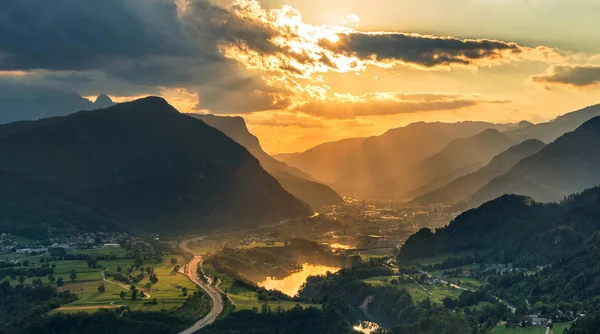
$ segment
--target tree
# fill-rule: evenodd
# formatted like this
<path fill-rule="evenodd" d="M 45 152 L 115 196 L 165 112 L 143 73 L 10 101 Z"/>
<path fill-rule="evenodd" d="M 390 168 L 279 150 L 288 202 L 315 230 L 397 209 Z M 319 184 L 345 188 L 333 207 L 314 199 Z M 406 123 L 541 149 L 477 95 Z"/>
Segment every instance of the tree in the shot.
<path fill-rule="evenodd" d="M 177 258 L 173 257 L 170 261 L 172 265 L 178 264 L 176 263 L 178 262 Z"/>
<path fill-rule="evenodd" d="M 28 267 L 30 265 L 30 261 L 29 260 L 25 260 L 24 262 L 23 260 L 23 266 Z"/>
<path fill-rule="evenodd" d="M 20 275 L 19 277 L 19 281 L 21 285 L 22 284 L 24 283 L 26 279 L 24 275 Z"/>
<path fill-rule="evenodd" d="M 124 299 L 126 295 L 127 294 L 123 291 L 121 291 L 119 295 L 121 299 Z"/>
<path fill-rule="evenodd" d="M 70 276 L 68 277 L 72 280 L 70 281 L 75 281 L 77 278 L 77 274 L 75 270 L 71 270 Z"/>
<path fill-rule="evenodd" d="M 187 287 L 184 287 L 181 289 L 183 296 L 187 296 L 188 295 L 188 291 Z"/>
<path fill-rule="evenodd" d="M 132 290 L 132 298 L 130 299 L 134 300 L 137 300 L 138 290 L 136 289 L 134 290 Z"/>
<path fill-rule="evenodd" d="M 453 309 L 456 307 L 456 300 L 450 297 L 445 297 L 442 301 L 443 304 L 446 308 Z"/>
<path fill-rule="evenodd" d="M 56 282 L 57 286 L 62 286 L 64 285 L 64 281 L 62 277 L 59 277 Z"/>
<path fill-rule="evenodd" d="M 150 279 L 151 283 L 156 284 L 158 282 L 158 278 L 156 274 L 152 274 L 150 277 Z"/>
<path fill-rule="evenodd" d="M 121 273 L 122 271 L 122 267 L 120 266 L 118 266 L 116 270 L 117 270 L 117 272 Z"/>
<path fill-rule="evenodd" d="M 100 293 L 104 293 L 106 289 L 104 284 L 100 284 L 102 285 L 99 285 L 98 290 Z"/>
<path fill-rule="evenodd" d="M 49 274 L 47 277 L 49 282 L 50 282 L 50 284 L 54 283 L 54 282 L 56 279 L 53 274 Z"/>

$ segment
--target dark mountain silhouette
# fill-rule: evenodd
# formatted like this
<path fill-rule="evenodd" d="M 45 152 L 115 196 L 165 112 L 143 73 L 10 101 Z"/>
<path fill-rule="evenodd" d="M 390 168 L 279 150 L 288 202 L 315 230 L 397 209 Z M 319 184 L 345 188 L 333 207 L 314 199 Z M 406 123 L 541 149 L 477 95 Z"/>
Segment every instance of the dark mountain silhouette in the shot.
<path fill-rule="evenodd" d="M 105 108 L 115 104 L 107 95 L 101 94 L 94 103 L 78 94 L 53 91 L 46 91 L 42 92 L 32 92 L 32 95 L 28 95 L 16 94 L 12 97 L 9 93 L 0 94 L 0 124 L 24 120 L 35 120 L 43 118 L 58 116 L 64 116 L 78 111 Z"/>
<path fill-rule="evenodd" d="M 600 216 L 600 188 L 595 187 L 574 195 L 570 195 L 559 204 L 553 203 L 545 204 L 536 202 L 529 197 L 518 195 L 505 195 L 463 213 L 454 219 L 448 226 L 438 229 L 434 233 L 427 227 L 410 236 L 400 251 L 399 256 L 400 261 L 409 261 L 419 258 L 434 256 L 441 253 L 456 254 L 467 251 L 476 251 L 482 262 L 492 263 L 496 261 L 503 263 L 514 262 L 520 266 L 544 265 L 579 252 L 587 240 L 600 230 L 598 223 Z"/>
<path fill-rule="evenodd" d="M 471 197 L 471 205 L 475 206 L 486 201 L 507 193 L 520 194 L 530 196 L 539 201 L 556 201 L 561 199 L 567 194 L 576 192 L 600 184 L 600 156 L 597 152 L 600 144 L 600 116 L 588 121 L 574 131 L 567 133 L 545 147 L 537 153 L 521 160 L 504 175 L 495 178 Z"/>
<path fill-rule="evenodd" d="M 111 106 L 115 104 L 110 98 L 110 97 L 105 94 L 100 94 L 96 99 L 93 104 L 94 108 L 99 109 L 106 108 Z"/>
<path fill-rule="evenodd" d="M 590 119 L 600 115 L 600 105 L 594 105 L 562 115 L 551 121 L 534 125 L 528 122 L 531 126 L 524 126 L 504 132 L 506 135 L 518 141 L 522 141 L 528 139 L 537 139 L 547 143 L 549 143 L 566 133 L 574 130 Z"/>
<path fill-rule="evenodd" d="M 505 130 L 507 126 L 482 122 L 436 123 L 417 122 L 401 128 L 392 129 L 379 136 L 370 137 L 365 139 L 357 138 L 322 144 L 305 152 L 286 158 L 285 162 L 311 175 L 320 181 L 329 184 L 340 193 L 362 197 L 391 198 L 403 193 L 408 189 L 411 178 L 409 167 L 417 161 L 438 152 L 452 140 L 472 136 L 488 128 L 493 128 Z"/>
<path fill-rule="evenodd" d="M 451 142 L 439 152 L 431 156 L 416 162 L 410 169 L 411 180 L 410 187 L 414 189 L 408 192 L 408 198 L 414 198 L 445 185 L 459 177 L 466 175 L 478 169 L 488 163 L 492 157 L 508 148 L 514 143 L 505 135 L 495 129 L 487 129 L 480 133 L 468 138 L 462 138 L 456 139 Z"/>
<path fill-rule="evenodd" d="M 200 119 L 219 130 L 246 148 L 258 159 L 265 170 L 275 177 L 288 192 L 312 206 L 315 209 L 322 206 L 338 204 L 344 201 L 334 190 L 327 186 L 316 182 L 312 177 L 296 168 L 291 167 L 284 163 L 275 159 L 266 153 L 262 148 L 257 137 L 251 134 L 248 129 L 243 118 L 239 117 L 231 117 L 210 115 L 190 114 L 190 116 Z"/>
<path fill-rule="evenodd" d="M 117 227 L 124 229 L 146 229 L 165 231 L 175 229 L 226 228 L 248 226 L 311 214 L 312 210 L 283 189 L 275 179 L 262 169 L 258 161 L 244 148 L 219 131 L 194 118 L 181 114 L 162 98 L 150 97 L 103 109 L 79 112 L 68 116 L 16 123 L 0 126 L 0 150 L 5 158 L 0 160 L 0 184 L 9 184 L 20 193 L 15 199 L 5 189 L 0 229 L 8 231 L 17 224 L 21 228 L 44 226 L 48 230 L 85 229 L 99 230 Z M 25 200 L 29 195 L 44 205 L 41 209 Z M 51 203 L 59 203 L 55 209 Z"/>
<path fill-rule="evenodd" d="M 441 204 L 448 205 L 452 205 L 465 200 L 495 177 L 503 175 L 522 159 L 536 153 L 546 145 L 542 142 L 535 139 L 531 139 L 511 147 L 496 156 L 485 166 L 470 174 L 460 177 L 448 184 L 416 198 L 412 202 L 419 205 Z"/>

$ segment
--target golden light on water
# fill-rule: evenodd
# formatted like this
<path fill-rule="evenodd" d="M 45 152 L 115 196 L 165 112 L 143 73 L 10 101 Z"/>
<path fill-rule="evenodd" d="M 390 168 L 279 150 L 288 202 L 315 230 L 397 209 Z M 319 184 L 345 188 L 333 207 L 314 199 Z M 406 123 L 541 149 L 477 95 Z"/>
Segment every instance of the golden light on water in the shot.
<path fill-rule="evenodd" d="M 282 279 L 268 278 L 265 280 L 256 284 L 269 290 L 274 289 L 278 290 L 290 296 L 295 296 L 298 292 L 309 276 L 323 275 L 329 272 L 333 273 L 339 271 L 341 268 L 318 265 L 304 264 L 302 271 L 292 274 Z"/>

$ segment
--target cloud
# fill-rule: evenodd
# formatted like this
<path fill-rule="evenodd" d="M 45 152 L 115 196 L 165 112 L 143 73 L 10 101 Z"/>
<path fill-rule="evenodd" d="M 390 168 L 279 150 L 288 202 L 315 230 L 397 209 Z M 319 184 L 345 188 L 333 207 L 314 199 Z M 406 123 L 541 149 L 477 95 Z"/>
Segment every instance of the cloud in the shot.
<path fill-rule="evenodd" d="M 550 67 L 546 73 L 534 76 L 530 79 L 535 82 L 544 84 L 559 85 L 566 85 L 576 87 L 582 87 L 591 86 L 600 83 L 600 65 L 585 64 L 587 65 L 554 65 Z"/>
<path fill-rule="evenodd" d="M 408 113 L 435 111 L 451 111 L 486 103 L 507 103 L 510 101 L 488 99 L 475 95 L 432 93 L 374 93 L 357 96 L 346 94 L 336 94 L 331 98 L 325 101 L 316 101 L 305 104 L 296 109 L 310 115 L 333 119 L 349 119 L 362 116 L 371 116 L 394 115 Z"/>
<path fill-rule="evenodd" d="M 229 93 L 235 94 L 238 99 L 249 99 L 257 101 L 250 106 L 255 109 L 244 112 L 274 108 L 273 97 L 263 98 L 273 90 L 263 83 L 260 77 L 235 60 L 225 57 L 219 48 L 222 43 L 238 44 L 242 42 L 260 52 L 273 52 L 276 47 L 268 41 L 273 35 L 266 26 L 251 26 L 252 22 L 241 18 L 232 12 L 204 0 L 192 1 L 145 0 L 60 0 L 49 5 L 46 0 L 0 1 L 0 52 L 0 71 L 44 71 L 69 72 L 76 79 L 74 72 L 83 72 L 79 79 L 91 76 L 89 72 L 98 72 L 119 82 L 125 82 L 134 87 L 145 86 L 148 92 L 156 92 L 159 86 L 180 87 L 184 86 L 191 91 L 197 92 L 202 104 L 205 99 L 212 110 L 228 113 L 210 98 L 214 96 L 221 96 L 225 102 L 230 98 Z M 92 81 L 80 82 L 80 87 L 92 85 Z M 200 89 L 204 85 L 211 85 L 208 93 Z"/>
<path fill-rule="evenodd" d="M 562 57 L 556 50 L 546 47 L 532 48 L 521 46 L 516 43 L 487 39 L 465 39 L 393 32 L 353 32 L 339 34 L 339 40 L 334 42 L 322 40 L 321 44 L 330 50 L 350 56 L 356 56 L 361 60 L 376 66 L 408 65 L 413 67 L 426 69 L 459 66 L 470 66 L 475 67 L 496 65 L 511 61 L 530 60 L 544 61 L 561 59 Z"/>
<path fill-rule="evenodd" d="M 255 0 L 232 0 L 228 6 L 219 6 L 207 0 L 59 0 L 49 5 L 47 0 L 20 0 L 16 1 L 0 1 L 0 73 L 13 73 L 2 76 L 6 82 L 21 80 L 16 73 L 29 73 L 27 80 L 43 86 L 55 86 L 66 91 L 76 91 L 84 95 L 102 92 L 123 96 L 139 95 L 143 92 L 159 93 L 165 89 L 184 88 L 187 101 L 198 101 L 195 110 L 209 110 L 215 113 L 235 114 L 274 110 L 301 110 L 326 115 L 325 105 L 335 109 L 330 114 L 345 118 L 367 115 L 462 108 L 482 102 L 475 99 L 441 99 L 434 101 L 407 101 L 407 96 L 382 99 L 381 95 L 365 95 L 366 102 L 340 102 L 342 94 L 334 94 L 323 78 L 327 73 L 361 73 L 372 67 L 387 68 L 402 66 L 423 70 L 447 70 L 456 67 L 474 68 L 524 60 L 557 61 L 563 57 L 556 50 L 545 47 L 529 48 L 510 42 L 485 39 L 464 39 L 393 32 L 361 32 L 350 26 L 311 25 L 304 22 L 299 12 L 290 6 L 266 10 Z M 359 17 L 351 16 L 347 20 L 358 23 Z M 186 94 L 196 94 L 195 100 Z"/>
<path fill-rule="evenodd" d="M 311 128 L 328 128 L 332 125 L 327 124 L 324 120 L 308 117 L 305 115 L 298 115 L 283 113 L 269 113 L 265 115 L 257 115 L 253 114 L 245 116 L 245 118 L 249 124 L 273 127 L 299 127 L 304 129 Z"/>
<path fill-rule="evenodd" d="M 357 128 L 370 127 L 374 125 L 372 122 L 366 121 L 359 119 L 337 119 L 333 121 L 330 119 L 306 113 L 294 111 L 283 111 L 278 113 L 262 112 L 254 113 L 243 116 L 247 123 L 253 125 L 258 125 L 272 127 L 297 127 L 305 129 L 316 128 L 314 129 L 337 128 Z"/>

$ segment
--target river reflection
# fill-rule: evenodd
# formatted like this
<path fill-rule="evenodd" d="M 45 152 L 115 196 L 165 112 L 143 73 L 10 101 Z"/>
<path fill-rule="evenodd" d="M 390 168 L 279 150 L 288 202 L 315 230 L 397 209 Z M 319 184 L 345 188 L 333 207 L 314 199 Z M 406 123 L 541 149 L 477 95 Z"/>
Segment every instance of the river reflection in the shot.
<path fill-rule="evenodd" d="M 256 284 L 267 289 L 276 289 L 290 296 L 295 296 L 299 291 L 301 287 L 305 282 L 308 276 L 323 275 L 329 272 L 333 273 L 339 271 L 341 268 L 331 267 L 321 265 L 303 264 L 303 267 L 301 271 L 294 273 L 282 279 L 277 279 L 269 278 Z"/>
<path fill-rule="evenodd" d="M 367 334 L 375 333 L 380 327 L 377 323 L 372 322 L 368 321 L 359 321 L 359 324 L 353 327 L 354 330 L 362 333 Z"/>

